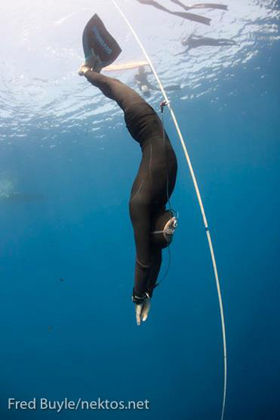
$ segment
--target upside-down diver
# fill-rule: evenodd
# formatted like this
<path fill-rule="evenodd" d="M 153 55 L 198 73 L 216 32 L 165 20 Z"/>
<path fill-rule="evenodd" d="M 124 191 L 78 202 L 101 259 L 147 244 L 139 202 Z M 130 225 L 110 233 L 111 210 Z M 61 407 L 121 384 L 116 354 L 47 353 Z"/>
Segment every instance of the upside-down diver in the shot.
<path fill-rule="evenodd" d="M 136 249 L 135 278 L 132 297 L 136 311 L 136 320 L 138 325 L 147 319 L 150 308 L 150 302 L 156 284 L 162 261 L 162 249 L 168 246 L 172 241 L 177 222 L 174 212 L 170 209 L 166 211 L 166 206 L 174 189 L 177 175 L 177 159 L 167 134 L 164 129 L 161 121 L 154 109 L 140 96 L 132 89 L 116 79 L 99 74 L 103 67 L 111 63 L 121 51 L 120 47 L 107 31 L 100 19 L 95 15 L 89 22 L 85 30 L 83 40 L 86 60 L 79 70 L 80 75 L 85 76 L 87 80 L 107 97 L 115 101 L 123 111 L 127 129 L 131 135 L 140 145 L 142 152 L 142 158 L 138 172 L 133 184 L 129 204 L 130 217 L 133 226 Z M 88 42 L 87 32 L 90 38 Z"/>

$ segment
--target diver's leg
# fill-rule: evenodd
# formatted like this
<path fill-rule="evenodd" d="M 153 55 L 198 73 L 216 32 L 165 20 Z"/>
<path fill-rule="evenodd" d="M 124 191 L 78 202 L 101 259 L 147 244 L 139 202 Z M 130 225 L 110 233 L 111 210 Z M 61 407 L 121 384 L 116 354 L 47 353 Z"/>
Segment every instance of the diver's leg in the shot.
<path fill-rule="evenodd" d="M 135 91 L 117 79 L 106 76 L 90 70 L 88 70 L 84 75 L 91 84 L 99 88 L 105 96 L 111 99 L 116 101 L 123 110 L 128 108 L 130 104 L 137 102 L 145 102 Z"/>

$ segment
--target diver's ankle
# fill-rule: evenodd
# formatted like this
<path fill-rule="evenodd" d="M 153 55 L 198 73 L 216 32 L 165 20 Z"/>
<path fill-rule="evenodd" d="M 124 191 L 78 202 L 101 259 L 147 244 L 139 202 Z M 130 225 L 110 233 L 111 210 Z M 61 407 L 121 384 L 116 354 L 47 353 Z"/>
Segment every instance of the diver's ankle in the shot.
<path fill-rule="evenodd" d="M 84 64 L 81 65 L 78 71 L 78 74 L 81 76 L 85 76 L 87 72 L 91 70 L 91 68 L 84 63 Z"/>

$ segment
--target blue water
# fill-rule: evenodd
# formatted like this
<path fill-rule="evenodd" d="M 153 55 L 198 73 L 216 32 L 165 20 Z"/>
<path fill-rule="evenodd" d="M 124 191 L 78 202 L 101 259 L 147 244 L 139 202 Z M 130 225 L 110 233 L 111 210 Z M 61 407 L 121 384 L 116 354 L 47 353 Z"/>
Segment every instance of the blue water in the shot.
<path fill-rule="evenodd" d="M 171 248 L 171 265 L 167 278 L 155 292 L 149 318 L 140 328 L 136 326 L 131 296 L 135 255 L 133 237 L 128 211 L 130 189 L 141 157 L 140 149 L 128 134 L 117 106 L 105 98 L 75 73 L 82 60 L 81 33 L 87 21 L 96 10 L 122 45 L 123 51 L 120 61 L 141 60 L 143 56 L 128 29 L 109 2 L 98 1 L 96 7 L 84 0 L 76 4 L 70 0 L 57 4 L 52 0 L 39 4 L 31 0 L 24 0 L 20 5 L 11 3 L 1 7 L 0 20 L 1 39 L 11 39 L 1 44 L 0 123 L 0 272 L 1 279 L 0 420 L 21 419 L 113 419 L 212 420 L 220 418 L 223 388 L 223 354 L 220 316 L 215 282 L 205 232 L 191 179 L 177 135 L 167 110 L 163 113 L 166 127 L 178 156 L 179 174 L 171 204 L 180 212 L 179 228 Z M 206 211 L 218 264 L 225 315 L 228 350 L 228 391 L 224 420 L 278 420 L 280 416 L 279 391 L 280 359 L 279 197 L 280 161 L 279 8 L 276 1 L 229 0 L 229 12 L 211 11 L 199 12 L 213 18 L 212 27 L 202 27 L 134 2 L 119 2 L 140 35 L 165 85 L 180 83 L 181 89 L 169 95 L 194 166 Z M 65 399 L 92 401 L 99 398 L 111 400 L 149 400 L 149 410 L 64 410 L 59 414 L 51 410 L 8 410 L 8 398 L 26 401 L 43 398 L 56 402 Z M 181 51 L 180 39 L 193 31 L 199 35 L 234 38 L 237 47 L 201 48 L 175 58 L 174 53 Z M 111 73 L 133 87 L 135 70 Z M 162 96 L 153 92 L 150 103 L 158 109 Z M 180 10 L 166 0 L 163 4 L 171 9 Z M 169 261 L 166 253 L 162 273 Z"/>

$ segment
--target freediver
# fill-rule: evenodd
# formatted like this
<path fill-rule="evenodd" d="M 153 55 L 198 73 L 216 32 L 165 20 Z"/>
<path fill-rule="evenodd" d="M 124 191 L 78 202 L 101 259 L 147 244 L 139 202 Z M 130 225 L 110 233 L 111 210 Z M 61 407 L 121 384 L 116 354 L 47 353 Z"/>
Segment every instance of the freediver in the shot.
<path fill-rule="evenodd" d="M 178 55 L 183 54 L 189 51 L 190 49 L 205 46 L 228 46 L 237 45 L 237 43 L 233 40 L 228 39 L 224 38 L 217 39 L 208 37 L 204 37 L 193 35 L 188 36 L 190 37 L 186 37 L 182 39 L 181 44 L 187 48 L 186 50 L 175 55 Z"/>
<path fill-rule="evenodd" d="M 211 19 L 210 19 L 206 17 L 186 12 L 180 12 L 172 11 L 166 8 L 155 1 L 153 0 L 136 0 L 140 3 L 146 5 L 150 5 L 160 10 L 179 17 L 185 19 L 197 22 L 208 25 L 210 25 Z"/>
<path fill-rule="evenodd" d="M 84 77 L 94 86 L 98 88 L 107 97 L 115 101 L 123 111 L 127 129 L 131 135 L 140 145 L 142 152 L 142 159 L 132 187 L 129 204 L 130 217 L 133 226 L 136 249 L 136 258 L 134 284 L 132 299 L 135 304 L 137 326 L 146 320 L 150 309 L 150 303 L 157 280 L 162 261 L 162 249 L 170 245 L 177 225 L 177 221 L 174 212 L 166 209 L 175 186 L 177 171 L 177 159 L 168 136 L 163 127 L 161 120 L 151 106 L 139 95 L 132 89 L 116 79 L 102 75 L 98 72 L 106 65 L 106 55 L 114 54 L 114 47 L 108 42 L 113 38 L 106 37 L 105 28 L 95 24 L 93 32 L 90 25 L 94 18 L 88 23 L 89 36 L 94 36 L 90 41 L 93 46 L 89 55 L 87 38 L 84 43 L 86 54 L 85 63 L 80 67 L 79 74 Z M 102 62 L 95 46 L 96 43 L 105 58 Z"/>
<path fill-rule="evenodd" d="M 197 15 L 192 13 L 172 11 L 153 0 L 136 0 L 140 3 L 146 5 L 150 5 L 160 10 L 179 17 L 196 22 L 208 25 L 210 25 L 211 19 L 203 16 Z M 183 9 L 187 11 L 193 9 L 212 9 L 229 10 L 227 5 L 211 3 L 204 3 L 194 4 L 186 6 L 179 0 L 171 0 L 171 2 L 176 4 L 183 8 Z"/>
<path fill-rule="evenodd" d="M 138 72 L 134 77 L 137 83 L 139 88 L 145 97 L 150 97 L 151 95 L 151 90 L 160 90 L 160 89 L 149 82 L 148 77 L 153 72 L 148 72 L 145 70 L 145 66 L 140 66 L 138 70 Z M 180 89 L 180 85 L 176 84 L 178 85 L 172 85 L 165 88 L 166 91 L 174 91 Z"/>

